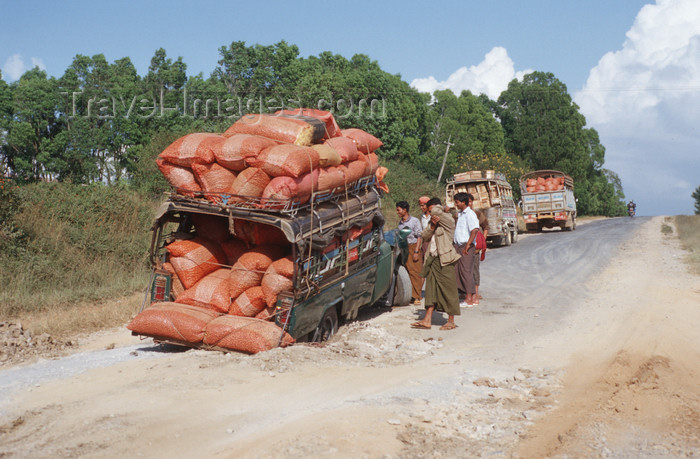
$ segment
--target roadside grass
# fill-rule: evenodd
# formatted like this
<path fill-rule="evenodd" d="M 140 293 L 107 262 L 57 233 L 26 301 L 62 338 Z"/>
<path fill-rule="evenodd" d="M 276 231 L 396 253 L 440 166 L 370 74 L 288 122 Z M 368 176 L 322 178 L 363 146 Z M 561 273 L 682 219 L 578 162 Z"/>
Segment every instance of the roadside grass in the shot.
<path fill-rule="evenodd" d="M 695 272 L 700 274 L 700 215 L 695 215 L 691 216 L 685 215 L 680 215 L 675 217 L 675 224 L 682 247 L 687 251 L 687 260 Z"/>
<path fill-rule="evenodd" d="M 438 197 L 444 202 L 445 198 L 445 187 L 437 185 L 435 180 L 430 179 L 409 164 L 402 162 L 390 160 L 383 160 L 380 164 L 390 169 L 384 180 L 391 192 L 383 197 L 381 207 L 386 220 L 385 230 L 395 229 L 398 224 L 398 217 L 396 213 L 396 202 L 406 200 L 409 204 L 409 211 L 412 216 L 420 217 L 420 210 L 418 204 L 418 200 L 421 196 Z"/>
<path fill-rule="evenodd" d="M 149 279 L 146 261 L 149 239 L 149 229 L 155 205 L 128 187 L 95 185 L 83 186 L 61 183 L 38 183 L 21 187 L 16 191 L 22 205 L 13 217 L 15 228 L 22 235 L 0 249 L 0 320 L 20 319 L 20 321 L 41 323 L 40 317 L 45 317 L 45 325 L 40 326 L 44 332 L 61 334 L 60 330 L 79 332 L 94 322 L 105 326 L 131 314 L 134 310 L 116 311 L 108 298 L 118 299 L 144 288 Z M 104 317 L 100 320 L 93 313 L 97 305 L 104 304 Z"/>

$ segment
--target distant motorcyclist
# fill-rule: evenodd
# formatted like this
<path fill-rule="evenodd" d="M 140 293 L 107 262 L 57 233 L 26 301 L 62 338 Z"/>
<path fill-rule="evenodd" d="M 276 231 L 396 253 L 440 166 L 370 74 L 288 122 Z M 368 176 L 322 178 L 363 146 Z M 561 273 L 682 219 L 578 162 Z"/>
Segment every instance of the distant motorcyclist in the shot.
<path fill-rule="evenodd" d="M 631 201 L 627 204 L 628 213 L 630 216 L 634 216 L 636 212 L 636 205 L 633 200 L 629 200 Z"/>

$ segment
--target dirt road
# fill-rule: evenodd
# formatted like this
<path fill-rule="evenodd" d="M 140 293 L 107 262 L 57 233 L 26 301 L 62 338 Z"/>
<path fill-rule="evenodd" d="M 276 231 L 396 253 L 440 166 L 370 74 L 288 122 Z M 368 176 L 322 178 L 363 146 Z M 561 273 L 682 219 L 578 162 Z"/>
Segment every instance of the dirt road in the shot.
<path fill-rule="evenodd" d="M 689 274 L 676 240 L 661 234 L 662 217 L 606 219 L 579 226 L 576 231 L 528 235 L 513 246 L 489 251 L 482 267 L 482 304 L 458 317 L 456 331 L 414 330 L 408 326 L 422 310 L 410 307 L 371 311 L 360 321 L 347 325 L 326 347 L 296 346 L 251 356 L 162 347 L 130 337 L 126 329 L 113 330 L 82 341 L 79 354 L 0 371 L 0 457 L 348 457 L 576 457 L 585 456 L 652 457 L 700 455 L 700 287 L 700 276 Z"/>

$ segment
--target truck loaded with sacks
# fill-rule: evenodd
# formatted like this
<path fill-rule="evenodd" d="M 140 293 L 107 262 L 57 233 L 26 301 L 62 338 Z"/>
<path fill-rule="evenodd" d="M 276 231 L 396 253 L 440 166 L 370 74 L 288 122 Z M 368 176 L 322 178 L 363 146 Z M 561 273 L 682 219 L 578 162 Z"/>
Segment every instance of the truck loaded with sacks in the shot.
<path fill-rule="evenodd" d="M 410 280 L 404 267 L 398 263 L 400 233 L 383 231 L 384 219 L 380 209 L 381 196 L 388 190 L 382 181 L 387 169 L 379 166 L 375 150 L 383 145 L 379 139 L 360 129 L 341 130 L 329 112 L 304 109 L 273 114 L 245 115 L 222 134 L 192 133 L 174 142 L 157 157 L 158 166 L 173 189 L 159 210 L 153 223 L 150 256 L 153 278 L 140 312 L 127 324 L 133 334 L 179 345 L 254 353 L 300 341 L 324 341 L 334 334 L 341 322 L 355 319 L 360 309 L 373 304 L 407 304 L 410 298 Z"/>
<path fill-rule="evenodd" d="M 577 213 L 573 179 L 562 172 L 554 170 L 539 170 L 523 175 L 520 179 L 523 217 L 528 231 L 540 231 L 544 228 L 559 227 L 563 230 L 575 230 Z"/>

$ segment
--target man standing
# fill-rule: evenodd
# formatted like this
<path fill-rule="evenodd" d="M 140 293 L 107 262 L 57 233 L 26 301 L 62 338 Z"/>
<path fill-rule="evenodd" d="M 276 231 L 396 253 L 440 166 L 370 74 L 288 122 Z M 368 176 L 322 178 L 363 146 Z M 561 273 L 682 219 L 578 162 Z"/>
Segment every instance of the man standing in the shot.
<path fill-rule="evenodd" d="M 431 216 L 430 224 L 422 233 L 423 239 L 429 243 L 421 274 L 425 279 L 425 317 L 421 320 L 410 325 L 414 328 L 430 329 L 432 324 L 432 314 L 435 309 L 448 314 L 448 321 L 439 329 L 448 331 L 457 327 L 454 321 L 454 315 L 460 315 L 459 301 L 456 282 L 454 265 L 460 258 L 452 245 L 452 241 L 454 236 L 455 222 L 451 215 L 443 210 L 439 198 L 432 198 L 426 204 Z"/>
<path fill-rule="evenodd" d="M 455 205 L 458 210 L 458 214 L 453 241 L 455 250 L 461 255 L 460 259 L 456 265 L 455 271 L 458 290 L 460 294 L 464 296 L 464 301 L 460 301 L 460 307 L 473 307 L 476 293 L 474 274 L 475 239 L 479 226 L 478 218 L 474 212 L 469 206 L 470 200 L 473 200 L 473 196 L 468 193 L 456 193 L 454 196 Z"/>
<path fill-rule="evenodd" d="M 422 233 L 422 228 L 419 220 L 409 214 L 409 204 L 405 201 L 401 201 L 396 203 L 396 211 L 399 219 L 398 229 L 401 230 L 405 228 L 410 229 L 411 233 L 407 236 L 408 250 L 404 262 L 410 278 L 412 287 L 412 304 L 416 305 L 420 305 L 421 301 L 423 280 L 420 276 L 422 265 L 422 258 L 418 255 L 420 251 L 419 241 Z"/>
<path fill-rule="evenodd" d="M 480 276 L 480 253 L 475 253 L 474 260 L 474 269 L 475 293 L 473 305 L 478 305 L 481 298 L 479 294 Z M 473 199 L 469 202 L 469 207 L 474 210 L 477 216 L 480 228 L 485 238 L 488 236 L 489 228 L 489 223 L 485 211 L 478 209 L 474 209 L 473 204 Z"/>
<path fill-rule="evenodd" d="M 431 199 L 427 196 L 423 196 L 419 198 L 419 205 L 421 212 L 420 220 L 421 222 L 422 230 L 427 229 L 430 222 L 431 216 L 426 203 Z M 418 239 L 417 245 L 420 250 L 420 256 L 423 260 L 427 251 L 427 244 L 422 237 Z"/>

